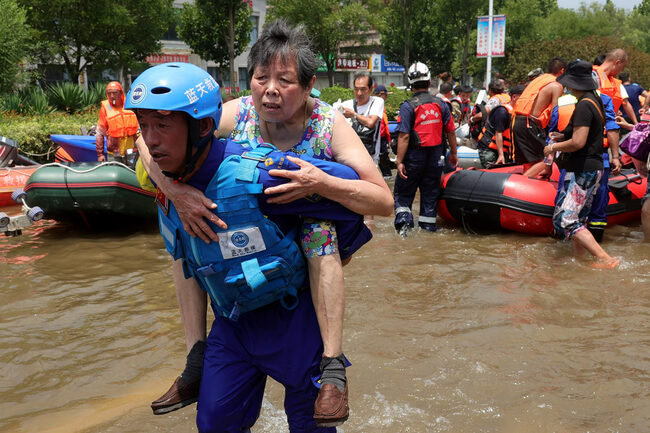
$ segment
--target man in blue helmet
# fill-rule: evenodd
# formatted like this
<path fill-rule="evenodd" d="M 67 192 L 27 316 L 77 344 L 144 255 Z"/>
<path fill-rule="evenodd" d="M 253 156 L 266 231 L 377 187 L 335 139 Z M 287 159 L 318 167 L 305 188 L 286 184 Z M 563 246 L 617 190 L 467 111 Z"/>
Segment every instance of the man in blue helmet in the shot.
<path fill-rule="evenodd" d="M 318 372 L 322 349 L 319 327 L 306 285 L 304 264 L 297 246 L 291 237 L 276 233 L 269 235 L 265 230 L 278 226 L 285 234 L 295 226 L 296 205 L 265 205 L 264 210 L 274 222 L 262 218 L 259 224 L 251 224 L 262 214 L 251 210 L 257 206 L 257 198 L 237 195 L 234 190 L 261 192 L 261 185 L 272 185 L 274 181 L 261 167 L 291 169 L 289 162 L 273 148 L 215 139 L 214 132 L 221 114 L 221 100 L 217 84 L 204 70 L 190 64 L 172 63 L 150 68 L 137 78 L 128 97 L 127 106 L 137 112 L 146 145 L 153 160 L 166 175 L 197 188 L 216 201 L 220 217 L 229 225 L 214 229 L 220 236 L 218 243 L 205 243 L 189 236 L 183 227 L 173 204 L 159 195 L 159 220 L 166 247 L 175 259 L 182 259 L 186 277 L 193 277 L 209 295 L 216 318 L 207 341 L 197 420 L 199 431 L 248 431 L 259 415 L 266 378 L 268 374 L 286 387 L 285 408 L 293 431 L 335 431 L 316 427 L 313 417 L 314 402 L 318 391 L 312 383 Z M 308 204 L 320 215 L 337 215 L 359 229 L 353 237 L 356 249 L 369 238 L 360 216 L 346 214 L 341 205 L 323 200 L 320 204 Z M 254 289 L 231 303 L 230 293 L 234 286 Z M 323 171 L 330 168 L 336 163 L 321 161 Z M 337 175 L 354 177 L 340 166 Z M 276 260 L 263 250 L 282 257 Z M 290 273 L 282 270 L 288 261 Z"/>

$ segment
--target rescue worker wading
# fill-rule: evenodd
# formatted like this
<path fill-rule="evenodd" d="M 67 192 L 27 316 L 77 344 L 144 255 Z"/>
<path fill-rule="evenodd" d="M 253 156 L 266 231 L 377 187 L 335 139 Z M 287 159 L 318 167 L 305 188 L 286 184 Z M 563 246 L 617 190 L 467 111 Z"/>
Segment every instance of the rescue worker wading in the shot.
<path fill-rule="evenodd" d="M 130 110 L 124 109 L 125 98 L 122 86 L 119 82 L 113 81 L 108 84 L 106 90 L 107 100 L 102 100 L 96 131 L 96 144 L 97 158 L 100 162 L 105 161 L 104 152 L 104 137 L 106 137 L 107 156 L 109 161 L 116 160 L 114 161 L 124 162 L 124 157 L 128 149 L 133 149 L 135 140 L 139 127 L 136 115 Z"/>
<path fill-rule="evenodd" d="M 428 91 L 430 84 L 430 72 L 426 65 L 417 61 L 408 69 L 408 79 L 414 96 L 400 105 L 400 122 L 397 129 L 399 133 L 397 152 L 397 166 L 398 176 L 395 181 L 394 193 L 395 207 L 395 228 L 403 234 L 405 229 L 415 227 L 411 208 L 416 191 L 420 190 L 421 200 L 418 224 L 424 230 L 437 231 L 436 219 L 438 198 L 441 192 L 440 181 L 445 163 L 443 152 L 443 134 L 446 134 L 450 148 L 449 163 L 454 168 L 457 163 L 457 144 L 453 119 L 447 105 L 439 99 L 432 96 Z"/>

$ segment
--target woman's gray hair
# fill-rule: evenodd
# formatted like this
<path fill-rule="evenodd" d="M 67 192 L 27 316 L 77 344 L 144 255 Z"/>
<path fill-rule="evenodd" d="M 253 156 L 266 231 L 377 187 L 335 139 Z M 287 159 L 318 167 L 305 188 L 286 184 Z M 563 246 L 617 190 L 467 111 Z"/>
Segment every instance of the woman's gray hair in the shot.
<path fill-rule="evenodd" d="M 284 62 L 288 62 L 293 58 L 296 63 L 299 83 L 306 89 L 320 64 L 316 55 L 312 50 L 310 41 L 302 25 L 291 26 L 281 19 L 277 19 L 264 28 L 259 38 L 251 48 L 248 58 L 248 75 L 252 78 L 255 68 L 259 66 L 268 66 L 276 56 Z"/>

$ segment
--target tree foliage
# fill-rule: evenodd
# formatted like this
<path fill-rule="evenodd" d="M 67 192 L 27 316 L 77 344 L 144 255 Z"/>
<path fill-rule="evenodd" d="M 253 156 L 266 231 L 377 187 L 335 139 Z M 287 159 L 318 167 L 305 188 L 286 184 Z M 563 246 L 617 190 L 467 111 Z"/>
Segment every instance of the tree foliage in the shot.
<path fill-rule="evenodd" d="M 170 25 L 172 14 L 172 0 L 18 0 L 28 11 L 28 22 L 38 33 L 32 48 L 42 63 L 62 62 L 73 81 L 77 81 L 80 74 L 91 65 L 102 67 L 110 66 L 114 69 L 127 68 L 160 49 L 159 40 Z"/>
<path fill-rule="evenodd" d="M 17 0 L 0 0 L 0 94 L 13 90 L 22 70 L 21 65 L 24 61 L 27 54 L 28 44 L 28 40 L 30 36 L 30 29 L 26 23 L 26 13 L 24 9 L 18 5 Z"/>
<path fill-rule="evenodd" d="M 250 33 L 252 29 L 252 24 L 250 20 L 251 10 L 247 2 L 240 0 L 196 0 L 195 4 L 186 3 L 183 7 L 180 20 L 179 35 L 190 47 L 193 51 L 205 59 L 213 61 L 222 69 L 229 67 L 231 84 L 233 84 L 234 70 L 234 58 L 245 51 L 250 40 Z"/>
<path fill-rule="evenodd" d="M 449 70 L 455 56 L 455 44 L 457 40 L 457 30 L 449 24 L 450 17 L 445 16 L 445 5 L 449 2 L 445 0 L 392 0 L 386 9 L 383 25 L 379 28 L 382 46 L 387 57 L 391 60 L 401 63 L 407 68 L 415 61 L 420 61 L 426 64 L 434 74 Z"/>
<path fill-rule="evenodd" d="M 289 0 L 269 0 L 269 14 L 267 18 L 269 22 L 277 18 L 282 18 L 292 24 L 302 24 L 311 40 L 314 50 L 321 56 L 327 67 L 330 86 L 333 86 L 334 73 L 339 47 L 344 43 L 361 43 L 365 41 L 367 32 L 373 19 L 367 7 L 367 3 L 359 0 L 305 0 L 301 1 Z"/>
<path fill-rule="evenodd" d="M 515 50 L 508 63 L 506 75 L 512 83 L 525 81 L 527 73 L 532 69 L 539 67 L 545 69 L 549 59 L 558 56 L 568 61 L 580 58 L 591 62 L 597 56 L 610 51 L 615 48 L 622 48 L 626 50 L 629 59 L 626 68 L 630 73 L 634 80 L 645 86 L 650 85 L 650 71 L 646 68 L 650 61 L 650 54 L 645 53 L 632 46 L 628 45 L 619 38 L 604 36 L 589 36 L 584 38 L 576 39 L 557 38 L 552 40 L 534 41 L 525 42 Z"/>

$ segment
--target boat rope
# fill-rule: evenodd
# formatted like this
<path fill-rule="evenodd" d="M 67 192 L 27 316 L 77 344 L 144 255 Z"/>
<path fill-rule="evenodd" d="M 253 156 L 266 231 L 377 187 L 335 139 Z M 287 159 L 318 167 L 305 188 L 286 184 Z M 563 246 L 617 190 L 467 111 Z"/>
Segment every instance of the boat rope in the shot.
<path fill-rule="evenodd" d="M 112 165 L 116 166 L 120 166 L 127 169 L 132 172 L 134 172 L 134 170 L 126 165 L 120 162 L 114 161 L 110 161 L 106 162 L 103 162 L 97 165 L 85 170 L 81 170 L 70 167 L 61 163 L 56 162 L 44 164 L 38 169 L 45 167 L 60 167 L 78 174 L 83 174 L 91 172 L 100 168 L 101 167 Z"/>
<path fill-rule="evenodd" d="M 18 173 L 28 177 L 32 174 L 30 173 L 26 173 L 16 169 L 9 167 L 2 167 L 4 168 L 0 168 L 0 170 L 4 170 L 4 172 L 0 172 L 0 177 L 8 176 L 12 173 Z"/>
<path fill-rule="evenodd" d="M 41 157 L 45 156 L 49 159 L 50 154 L 58 149 L 58 146 L 50 146 L 47 152 L 38 154 L 25 151 L 21 149 L 19 149 L 19 153 L 32 157 Z"/>

